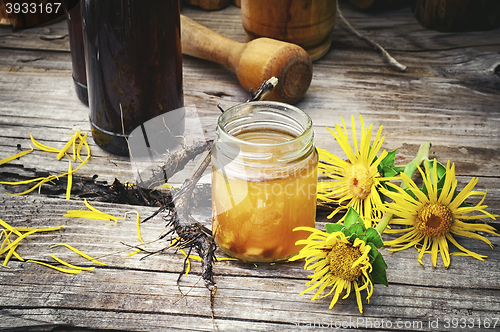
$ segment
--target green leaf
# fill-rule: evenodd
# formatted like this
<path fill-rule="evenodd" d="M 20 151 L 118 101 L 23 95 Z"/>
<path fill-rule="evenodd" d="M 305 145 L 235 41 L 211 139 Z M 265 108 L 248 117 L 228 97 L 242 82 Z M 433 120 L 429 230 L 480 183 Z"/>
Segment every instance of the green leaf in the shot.
<path fill-rule="evenodd" d="M 358 223 L 364 228 L 364 222 L 362 218 L 359 215 L 356 210 L 351 207 L 350 207 L 347 213 L 346 214 L 344 221 L 344 224 L 346 228 L 351 228 L 349 227 L 355 224 Z M 364 231 L 366 229 L 363 229 L 363 233 Z"/>
<path fill-rule="evenodd" d="M 404 191 L 414 199 L 417 201 L 419 201 L 416 195 L 408 188 L 404 189 Z M 426 191 L 424 194 L 428 195 L 427 194 Z"/>
<path fill-rule="evenodd" d="M 355 223 L 348 228 L 351 233 L 354 233 L 360 235 L 365 234 L 365 232 L 366 228 L 362 224 L 358 223 Z"/>
<path fill-rule="evenodd" d="M 366 230 L 367 241 L 373 243 L 377 248 L 381 248 L 383 246 L 383 242 L 380 234 L 377 230 L 373 228 L 370 228 Z"/>
<path fill-rule="evenodd" d="M 370 277 L 373 283 L 379 283 L 388 286 L 388 283 L 386 273 L 387 266 L 381 254 L 379 253 L 371 264 L 372 264 L 372 272 L 370 273 Z"/>
<path fill-rule="evenodd" d="M 373 243 L 369 242 L 367 242 L 367 246 L 368 244 L 371 248 L 369 254 L 368 254 L 371 259 L 370 258 L 370 263 L 372 263 L 374 259 L 375 259 L 377 255 L 379 255 L 378 251 L 376 247 Z"/>
<path fill-rule="evenodd" d="M 339 224 L 327 223 L 326 226 L 326 232 L 330 234 L 332 233 L 341 231 L 344 226 L 343 224 Z"/>
<path fill-rule="evenodd" d="M 350 237 L 352 233 L 346 228 L 345 227 L 341 229 L 341 232 L 348 238 Z"/>
<path fill-rule="evenodd" d="M 393 151 L 388 152 L 388 153 L 384 159 L 380 162 L 379 167 L 382 168 L 389 167 L 387 168 L 392 168 L 394 165 L 395 158 L 397 150 L 398 149 L 394 149 Z"/>
<path fill-rule="evenodd" d="M 387 269 L 388 266 L 387 265 L 382 255 L 379 253 L 375 258 L 374 262 L 372 263 L 372 267 L 373 271 L 378 271 Z"/>
<path fill-rule="evenodd" d="M 403 171 L 404 173 L 405 167 L 403 166 L 394 166 L 393 168 L 397 173 L 398 174 L 402 173 Z"/>
<path fill-rule="evenodd" d="M 378 170 L 382 177 L 393 177 L 400 173 L 398 173 L 392 168 L 388 167 L 384 167 Z"/>
<path fill-rule="evenodd" d="M 392 177 L 398 175 L 402 172 L 404 171 L 404 167 L 399 166 L 395 166 L 394 163 L 397 149 L 394 150 L 389 152 L 387 156 L 382 160 L 378 166 L 378 171 L 382 177 Z"/>
<path fill-rule="evenodd" d="M 459 207 L 459 208 L 468 207 L 472 207 L 472 205 L 464 201 Z M 458 193 L 455 193 L 455 197 L 457 194 Z M 453 199 L 455 198 L 454 196 Z"/>
<path fill-rule="evenodd" d="M 350 237 L 348 239 L 351 243 L 355 243 L 353 242 L 358 238 L 358 234 L 354 233 L 352 233 Z"/>
<path fill-rule="evenodd" d="M 427 160 L 428 161 L 424 161 L 429 164 L 428 165 L 429 170 L 432 183 L 437 183 L 437 186 L 438 190 L 442 188 L 444 184 L 445 180 L 446 172 L 446 167 L 441 163 L 437 161 L 436 162 Z M 426 195 L 428 195 L 428 191 L 424 183 L 422 187 L 422 192 Z M 437 179 L 434 179 L 433 173 L 434 171 L 434 167 L 436 167 Z"/>

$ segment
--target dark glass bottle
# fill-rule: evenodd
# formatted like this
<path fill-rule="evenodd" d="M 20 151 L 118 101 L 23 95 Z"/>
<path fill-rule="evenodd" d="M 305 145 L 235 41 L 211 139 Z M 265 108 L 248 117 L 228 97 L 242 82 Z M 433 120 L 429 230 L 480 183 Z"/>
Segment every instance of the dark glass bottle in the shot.
<path fill-rule="evenodd" d="M 82 0 L 83 27 L 87 67 L 87 82 L 89 94 L 90 120 L 94 141 L 104 149 L 114 154 L 128 155 L 129 151 L 126 140 L 132 131 L 149 120 L 167 112 L 183 107 L 182 72 L 182 57 L 180 37 L 180 17 L 179 0 L 105 0 Z M 170 130 L 176 129 L 177 123 L 166 123 Z"/>
<path fill-rule="evenodd" d="M 65 0 L 64 3 L 66 12 L 69 36 L 70 48 L 72 61 L 73 75 L 73 79 L 75 86 L 75 90 L 78 97 L 81 102 L 88 106 L 89 105 L 88 98 L 86 73 L 85 60 L 85 56 L 83 39 L 82 20 L 80 0 Z"/>

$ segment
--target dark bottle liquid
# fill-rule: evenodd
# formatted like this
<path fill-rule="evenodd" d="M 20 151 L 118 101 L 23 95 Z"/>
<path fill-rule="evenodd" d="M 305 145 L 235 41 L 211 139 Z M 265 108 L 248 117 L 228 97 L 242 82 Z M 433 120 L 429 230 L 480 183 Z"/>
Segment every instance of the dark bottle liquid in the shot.
<path fill-rule="evenodd" d="M 85 56 L 83 38 L 81 7 L 80 0 L 65 0 L 64 3 L 66 12 L 69 36 L 73 73 L 73 79 L 75 86 L 76 93 L 81 102 L 88 106 L 89 104 L 88 100 L 87 83 L 85 61 Z"/>
<path fill-rule="evenodd" d="M 112 0 L 83 0 L 82 7 L 84 40 L 86 49 L 87 77 L 89 95 L 90 117 L 93 138 L 98 145 L 109 152 L 121 155 L 128 155 L 127 138 L 133 130 L 147 121 L 167 112 L 183 107 L 182 72 L 182 57 L 180 37 L 180 17 L 179 0 L 130 0 L 126 1 Z M 183 124 L 166 123 L 169 129 L 183 131 Z"/>

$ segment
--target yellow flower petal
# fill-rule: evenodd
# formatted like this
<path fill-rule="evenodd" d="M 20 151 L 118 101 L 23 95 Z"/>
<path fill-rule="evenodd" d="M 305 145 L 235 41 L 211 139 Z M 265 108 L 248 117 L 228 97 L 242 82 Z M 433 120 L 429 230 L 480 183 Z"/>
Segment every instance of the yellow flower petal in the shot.
<path fill-rule="evenodd" d="M 73 269 L 80 270 L 89 271 L 95 269 L 95 267 L 86 267 L 76 266 L 64 261 L 56 256 L 52 254 L 51 253 L 51 257 L 55 259 L 58 262 L 64 265 Z"/>
<path fill-rule="evenodd" d="M 31 133 L 30 132 L 30 136 L 32 143 L 39 149 L 48 152 L 55 153 L 59 153 L 60 151 L 61 150 L 51 147 L 50 147 L 41 143 L 40 143 L 34 139 Z"/>
<path fill-rule="evenodd" d="M 101 265 L 106 266 L 107 264 L 101 262 L 82 252 L 68 244 L 57 244 L 52 246 L 49 248 L 53 248 L 59 246 L 64 246 L 76 253 L 85 258 L 97 264 Z"/>
<path fill-rule="evenodd" d="M 68 269 L 62 268 L 46 263 L 38 261 L 32 260 L 27 260 L 27 262 L 30 262 L 45 266 L 56 270 L 60 272 L 71 274 L 77 274 L 81 272 L 82 272 L 82 270 Z"/>
<path fill-rule="evenodd" d="M 29 235 L 30 235 L 36 232 L 36 230 L 34 230 L 23 234 L 13 241 L 11 242 L 5 247 L 1 250 L 0 251 L 0 255 L 8 251 L 13 247 L 17 246 L 20 241 Z"/>
<path fill-rule="evenodd" d="M 57 160 L 59 160 L 63 158 L 65 154 L 74 143 L 75 138 L 74 137 L 68 141 L 63 148 L 59 151 L 57 156 Z"/>
<path fill-rule="evenodd" d="M 9 157 L 5 158 L 1 160 L 0 161 L 0 165 L 4 164 L 16 159 L 20 158 L 25 155 L 30 153 L 33 151 L 33 147 L 32 149 L 20 152 Z"/>
<path fill-rule="evenodd" d="M 68 176 L 67 182 L 66 199 L 69 200 L 70 200 L 72 185 L 73 176 L 72 175 L 73 171 L 71 165 L 71 161 L 69 161 Z"/>
<path fill-rule="evenodd" d="M 81 218 L 112 221 L 124 220 L 124 218 L 119 218 L 112 215 L 108 214 L 102 212 L 90 205 L 86 199 L 84 199 L 84 205 L 92 211 L 80 210 L 68 210 L 64 217 Z"/>

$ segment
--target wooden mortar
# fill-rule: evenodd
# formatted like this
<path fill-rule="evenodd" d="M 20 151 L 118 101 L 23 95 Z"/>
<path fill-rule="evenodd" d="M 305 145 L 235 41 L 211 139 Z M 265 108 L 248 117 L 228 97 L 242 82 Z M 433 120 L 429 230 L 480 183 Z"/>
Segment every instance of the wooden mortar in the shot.
<path fill-rule="evenodd" d="M 307 51 L 313 61 L 322 57 L 329 50 L 331 43 L 331 34 L 334 27 L 336 15 L 336 0 L 241 0 L 241 13 L 242 23 L 247 35 L 247 41 L 262 37 L 267 37 L 293 43 L 299 45 Z"/>
<path fill-rule="evenodd" d="M 426 28 L 445 32 L 454 31 L 463 31 L 486 30 L 492 29 L 500 27 L 500 0 L 416 0 L 412 11 L 420 24 Z"/>
<path fill-rule="evenodd" d="M 278 79 L 278 84 L 266 98 L 272 100 L 293 104 L 303 97 L 310 85 L 312 78 L 312 64 L 308 53 L 298 45 L 268 38 L 259 38 L 246 43 L 240 43 L 222 36 L 181 14 L 181 31 L 182 53 L 222 64 L 234 70 L 241 85 L 247 90 L 251 89 L 255 92 L 260 84 L 274 76 Z"/>
<path fill-rule="evenodd" d="M 183 0 L 188 4 L 200 7 L 206 10 L 218 10 L 226 7 L 230 4 L 230 0 Z"/>

